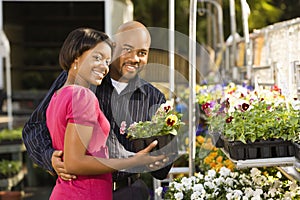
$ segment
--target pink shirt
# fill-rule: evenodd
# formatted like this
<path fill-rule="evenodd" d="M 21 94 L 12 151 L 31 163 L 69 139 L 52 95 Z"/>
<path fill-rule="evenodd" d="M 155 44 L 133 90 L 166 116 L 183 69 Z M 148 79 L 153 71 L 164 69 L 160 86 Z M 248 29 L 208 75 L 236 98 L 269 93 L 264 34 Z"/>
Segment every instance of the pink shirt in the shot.
<path fill-rule="evenodd" d="M 72 123 L 94 127 L 92 137 L 87 149 L 87 155 L 92 155 L 97 157 L 108 158 L 108 152 L 106 142 L 110 128 L 110 124 L 100 109 L 98 100 L 95 95 L 90 89 L 79 86 L 65 86 L 59 93 L 55 93 L 52 97 L 46 112 L 47 126 L 51 136 L 53 148 L 57 150 L 64 150 L 64 139 L 67 123 Z M 56 184 L 52 192 L 50 199 L 57 200 L 71 199 L 82 200 L 107 200 L 112 199 L 112 181 L 111 174 L 101 174 L 103 175 L 83 176 L 77 176 L 77 179 L 70 181 L 65 181 L 58 177 Z"/>

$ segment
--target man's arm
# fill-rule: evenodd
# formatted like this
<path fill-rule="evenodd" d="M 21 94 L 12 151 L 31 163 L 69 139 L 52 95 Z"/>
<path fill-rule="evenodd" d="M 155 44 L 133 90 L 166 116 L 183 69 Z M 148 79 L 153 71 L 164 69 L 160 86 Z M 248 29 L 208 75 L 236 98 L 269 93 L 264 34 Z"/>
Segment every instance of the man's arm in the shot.
<path fill-rule="evenodd" d="M 45 121 L 35 122 L 27 122 L 24 127 L 22 131 L 23 140 L 26 147 L 27 152 L 29 156 L 33 161 L 35 163 L 39 166 L 52 173 L 56 173 L 55 172 L 52 167 L 51 160 L 51 159 L 54 149 L 52 148 L 52 144 L 51 140 Z"/>
<path fill-rule="evenodd" d="M 46 124 L 46 110 L 53 94 L 53 93 L 63 85 L 67 77 L 67 72 L 63 71 L 55 81 L 48 92 L 45 97 L 32 114 L 27 122 L 26 122 L 22 131 L 22 135 L 23 141 L 26 147 L 28 155 L 33 161 L 35 163 L 41 167 L 53 173 L 55 173 L 51 163 L 51 158 L 54 150 L 52 146 L 51 138 Z"/>

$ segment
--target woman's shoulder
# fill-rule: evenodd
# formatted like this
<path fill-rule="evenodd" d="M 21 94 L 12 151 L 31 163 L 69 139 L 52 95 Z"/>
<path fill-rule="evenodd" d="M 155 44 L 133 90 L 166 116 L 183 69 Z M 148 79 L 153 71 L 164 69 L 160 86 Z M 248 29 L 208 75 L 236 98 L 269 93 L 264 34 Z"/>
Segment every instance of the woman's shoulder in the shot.
<path fill-rule="evenodd" d="M 76 95 L 76 96 L 78 95 L 83 96 L 88 95 L 88 96 L 92 95 L 93 97 L 94 93 L 88 88 L 77 85 L 68 85 L 61 89 L 61 93 L 67 95 L 72 95 L 72 96 Z"/>

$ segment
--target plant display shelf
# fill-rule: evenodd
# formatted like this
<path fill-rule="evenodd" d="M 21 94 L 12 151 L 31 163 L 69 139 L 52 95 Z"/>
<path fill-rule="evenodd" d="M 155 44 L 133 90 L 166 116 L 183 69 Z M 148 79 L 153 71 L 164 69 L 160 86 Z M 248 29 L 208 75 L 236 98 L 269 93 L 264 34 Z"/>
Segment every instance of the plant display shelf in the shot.
<path fill-rule="evenodd" d="M 18 160 L 22 161 L 23 159 L 22 151 L 23 152 L 27 151 L 26 150 L 26 148 L 24 144 L 22 143 L 20 144 L 1 144 L 0 147 L 0 154 L 5 154 L 10 153 L 12 156 L 12 160 Z M 21 169 L 19 173 L 12 177 L 4 179 L 0 179 L 0 188 L 2 188 L 6 190 L 11 190 L 11 188 L 15 186 L 21 182 L 24 178 L 25 174 L 25 169 Z"/>
<path fill-rule="evenodd" d="M 237 169 L 241 169 L 257 167 L 277 167 L 286 177 L 300 181 L 300 174 L 296 169 L 297 165 L 300 165 L 299 160 L 294 157 L 295 156 L 287 157 L 266 158 L 255 159 L 251 159 L 241 160 L 232 159 L 228 153 L 228 152 L 221 148 L 221 149 L 226 156 L 234 163 Z"/>
<path fill-rule="evenodd" d="M 283 166 L 293 166 L 296 161 L 295 157 L 294 156 L 288 157 L 284 157 L 268 158 L 250 159 L 240 160 L 232 159 L 226 150 L 223 149 L 225 148 L 221 148 L 221 149 L 228 158 L 235 164 L 238 169 L 248 168 L 255 167 L 264 167 Z"/>
<path fill-rule="evenodd" d="M 12 159 L 15 160 L 22 160 L 22 152 L 25 152 L 26 150 L 26 148 L 24 144 L 23 143 L 21 144 L 4 144 L 6 145 L 1 144 L 0 147 L 0 154 L 7 153 L 11 153 L 12 155 Z"/>
<path fill-rule="evenodd" d="M 23 180 L 25 174 L 24 169 L 23 169 L 19 171 L 19 173 L 12 177 L 4 179 L 0 179 L 0 188 L 4 189 L 5 190 L 10 190 L 19 183 Z"/>

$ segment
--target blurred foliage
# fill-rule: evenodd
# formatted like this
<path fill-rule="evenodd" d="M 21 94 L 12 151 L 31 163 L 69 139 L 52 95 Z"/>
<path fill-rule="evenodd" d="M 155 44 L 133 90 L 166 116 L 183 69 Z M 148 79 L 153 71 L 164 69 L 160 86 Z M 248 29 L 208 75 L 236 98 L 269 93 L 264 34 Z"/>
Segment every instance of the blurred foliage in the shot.
<path fill-rule="evenodd" d="M 0 133 L 0 143 L 3 140 L 18 140 L 22 139 L 22 128 L 24 127 L 18 127 L 20 128 L 11 129 L 13 130 L 5 129 L 1 130 Z"/>
<path fill-rule="evenodd" d="M 22 166 L 22 165 L 21 161 L 2 160 L 0 162 L 0 179 L 7 178 L 11 177 L 15 175 L 21 170 Z"/>
<path fill-rule="evenodd" d="M 251 32 L 255 29 L 259 29 L 274 23 L 295 18 L 300 16 L 299 10 L 300 6 L 300 0 L 247 0 L 251 11 L 249 18 L 249 31 Z M 132 0 L 134 7 L 134 19 L 143 22 L 146 26 L 168 28 L 168 0 Z M 189 27 L 189 4 L 190 0 L 175 0 L 175 30 L 184 34 L 188 35 Z M 208 26 L 207 13 L 203 13 L 197 16 L 197 41 L 204 44 L 207 39 L 207 28 Z M 229 0 L 214 0 L 219 2 L 223 9 L 223 23 L 224 35 L 225 41 L 230 34 L 230 19 Z M 235 0 L 236 24 L 237 32 L 243 37 L 243 28 L 242 21 L 241 4 L 240 0 Z M 197 2 L 198 9 L 203 8 L 207 10 L 211 10 L 214 12 L 214 7 L 207 3 Z"/>

